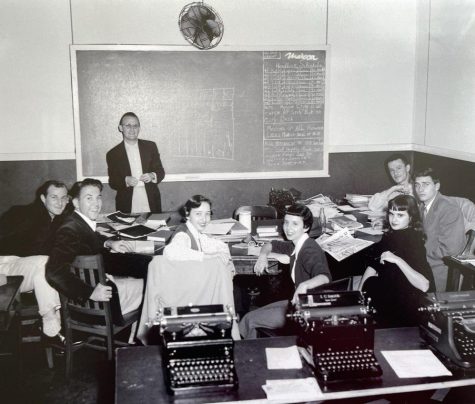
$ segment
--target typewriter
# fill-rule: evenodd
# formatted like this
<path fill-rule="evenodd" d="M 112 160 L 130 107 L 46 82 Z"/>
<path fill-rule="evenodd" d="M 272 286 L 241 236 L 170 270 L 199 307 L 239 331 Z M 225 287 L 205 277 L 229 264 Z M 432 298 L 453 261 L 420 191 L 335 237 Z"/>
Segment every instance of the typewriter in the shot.
<path fill-rule="evenodd" d="M 303 346 L 309 354 L 316 377 L 324 383 L 348 379 L 373 378 L 378 378 L 383 374 L 374 354 L 374 328 L 369 306 L 365 302 L 364 297 L 360 291 L 325 292 L 299 295 L 299 302 L 288 315 L 295 323 L 299 337 L 299 345 Z"/>
<path fill-rule="evenodd" d="M 181 394 L 229 390 L 236 389 L 238 381 L 234 366 L 234 346 L 231 331 L 234 314 L 231 309 L 222 305 L 208 305 L 201 306 L 167 307 L 158 311 L 157 316 L 153 324 L 159 325 L 162 342 L 162 353 L 165 381 L 170 394 Z"/>
<path fill-rule="evenodd" d="M 443 292 L 427 293 L 419 310 L 421 313 L 420 335 L 436 353 L 439 353 L 444 358 L 449 360 L 456 365 L 463 368 L 475 368 L 475 291 L 462 291 L 458 292 Z"/>

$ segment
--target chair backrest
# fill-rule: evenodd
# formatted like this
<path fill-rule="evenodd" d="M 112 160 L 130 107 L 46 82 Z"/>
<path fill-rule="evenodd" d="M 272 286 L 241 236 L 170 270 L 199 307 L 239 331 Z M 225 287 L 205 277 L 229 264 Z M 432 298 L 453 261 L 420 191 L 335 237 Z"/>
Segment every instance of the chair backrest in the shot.
<path fill-rule="evenodd" d="M 104 269 L 103 258 L 100 253 L 95 255 L 89 255 L 77 256 L 70 268 L 71 272 L 87 284 L 94 287 L 99 283 L 106 284 L 113 287 L 113 296 L 110 302 L 97 302 L 90 299 L 83 303 L 61 296 L 64 311 L 70 316 L 71 320 L 76 321 L 102 325 L 119 324 L 123 322 L 117 290 L 114 284 L 107 282 Z M 114 309 L 110 308 L 114 305 Z"/>
<path fill-rule="evenodd" d="M 238 219 L 240 213 L 246 211 L 251 212 L 251 216 L 252 220 L 273 219 L 277 219 L 277 210 L 273 206 L 263 205 L 256 205 L 252 206 L 242 206 L 235 210 L 233 217 L 234 219 Z"/>
<path fill-rule="evenodd" d="M 452 197 L 448 197 L 457 204 L 460 208 L 462 212 L 464 223 L 465 233 L 472 229 L 475 229 L 475 204 L 470 200 L 466 198 L 460 197 L 456 197 L 450 196 Z"/>

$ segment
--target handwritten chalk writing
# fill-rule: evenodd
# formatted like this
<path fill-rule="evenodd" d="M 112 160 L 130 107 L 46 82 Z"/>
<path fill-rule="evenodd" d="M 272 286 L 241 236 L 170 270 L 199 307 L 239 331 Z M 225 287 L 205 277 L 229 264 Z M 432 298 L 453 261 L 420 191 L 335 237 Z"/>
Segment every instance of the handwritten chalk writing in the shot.
<path fill-rule="evenodd" d="M 287 52 L 284 56 L 288 59 L 307 60 L 313 60 L 318 61 L 318 59 L 316 56 L 316 55 L 300 53 L 301 54 L 296 54 L 292 52 Z"/>
<path fill-rule="evenodd" d="M 309 162 L 323 164 L 324 111 L 325 97 L 325 67 L 324 58 L 320 59 L 315 53 L 299 52 L 286 52 L 283 58 L 276 54 L 268 55 L 264 58 L 263 93 L 263 118 L 264 122 L 263 139 L 263 163 L 267 168 L 295 169 L 308 166 Z"/>

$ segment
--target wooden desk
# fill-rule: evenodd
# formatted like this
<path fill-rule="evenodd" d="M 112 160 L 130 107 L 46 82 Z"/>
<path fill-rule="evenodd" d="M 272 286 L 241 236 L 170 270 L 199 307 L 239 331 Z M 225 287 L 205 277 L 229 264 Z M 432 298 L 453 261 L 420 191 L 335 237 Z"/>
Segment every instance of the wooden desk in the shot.
<path fill-rule="evenodd" d="M 117 350 L 116 371 L 116 385 L 115 404 L 138 402 L 142 404 L 153 403 L 196 403 L 259 399 L 265 399 L 265 394 L 261 387 L 267 379 L 300 378 L 311 376 L 311 371 L 306 365 L 302 369 L 280 370 L 268 370 L 266 366 L 265 347 L 286 347 L 295 344 L 295 337 L 278 337 L 239 341 L 235 342 L 235 361 L 239 382 L 239 390 L 227 394 L 217 393 L 209 396 L 175 397 L 167 394 L 163 379 L 161 358 L 158 346 L 122 348 Z M 417 328 L 401 328 L 397 329 L 384 329 L 376 330 L 375 341 L 375 352 L 383 371 L 383 376 L 379 382 L 353 381 L 331 385 L 327 388 L 322 388 L 324 400 L 340 399 L 446 388 L 470 385 L 475 385 L 475 374 L 459 374 L 447 377 L 399 379 L 379 352 L 383 350 L 416 349 L 424 348 Z"/>
<path fill-rule="evenodd" d="M 475 287 L 475 266 L 467 262 L 461 262 L 450 256 L 443 258 L 445 264 L 449 267 L 447 283 L 447 291 L 473 290 Z"/>

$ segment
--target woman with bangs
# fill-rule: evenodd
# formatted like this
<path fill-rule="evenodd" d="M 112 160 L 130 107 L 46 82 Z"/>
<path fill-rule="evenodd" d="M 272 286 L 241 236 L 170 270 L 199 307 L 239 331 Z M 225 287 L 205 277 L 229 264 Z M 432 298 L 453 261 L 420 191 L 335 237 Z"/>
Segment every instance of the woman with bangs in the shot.
<path fill-rule="evenodd" d="M 426 258 L 426 252 L 424 244 L 425 238 L 418 206 L 415 198 L 409 195 L 399 195 L 388 202 L 387 221 L 389 228 L 380 241 L 372 246 L 366 251 L 365 260 L 367 268 L 361 280 L 360 287 L 371 299 L 371 303 L 376 309 L 375 318 L 380 326 L 408 326 L 417 324 L 417 309 L 419 305 L 420 298 L 423 293 L 435 290 L 433 275 Z"/>

